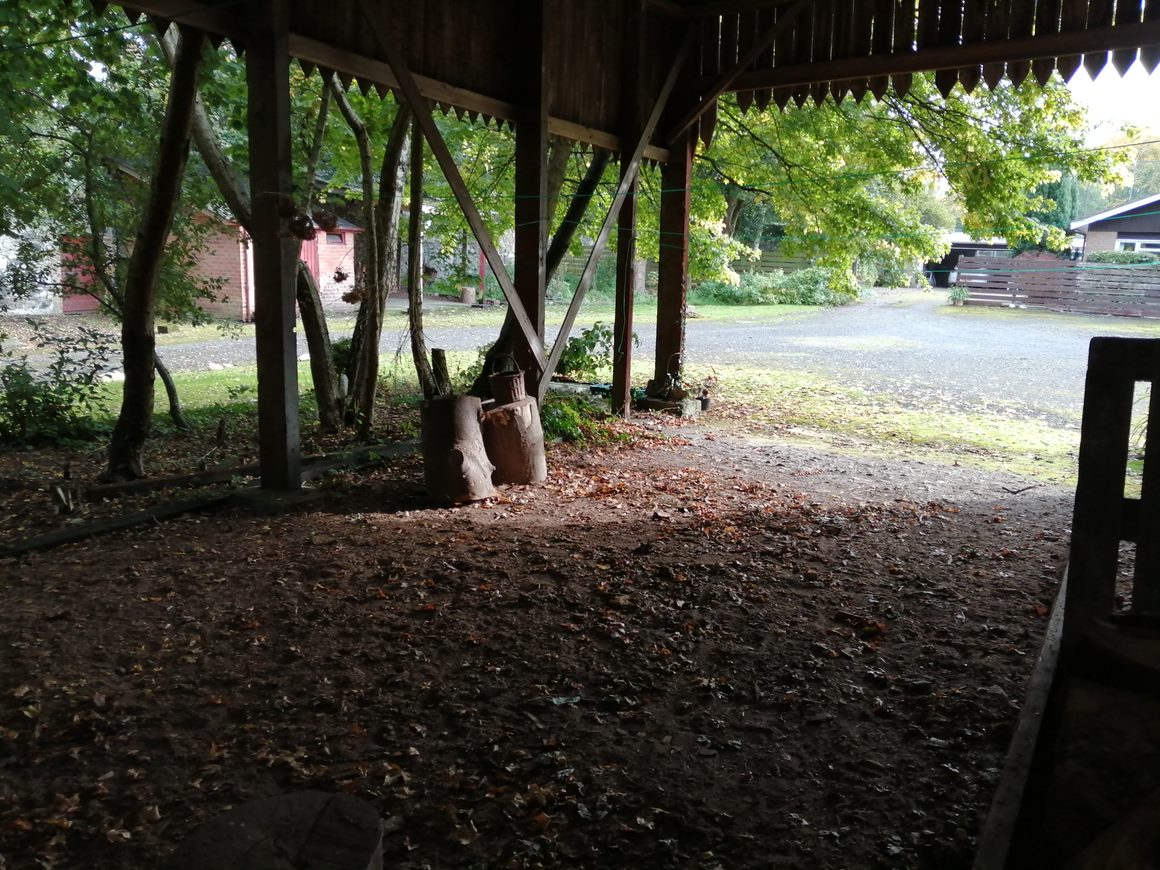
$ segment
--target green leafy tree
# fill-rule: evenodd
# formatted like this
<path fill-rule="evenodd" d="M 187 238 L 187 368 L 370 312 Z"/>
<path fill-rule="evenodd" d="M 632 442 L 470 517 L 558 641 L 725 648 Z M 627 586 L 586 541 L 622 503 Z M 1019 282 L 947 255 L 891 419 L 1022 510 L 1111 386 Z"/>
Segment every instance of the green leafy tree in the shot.
<path fill-rule="evenodd" d="M 980 89 L 970 96 L 958 89 L 945 99 L 938 94 L 931 76 L 917 76 L 905 97 L 891 92 L 881 102 L 834 102 L 743 114 L 732 101 L 722 101 L 715 142 L 700 155 L 702 185 L 714 184 L 726 202 L 740 198 L 743 210 L 757 204 L 772 212 L 785 230 L 784 247 L 803 252 L 829 265 L 848 268 L 863 257 L 912 261 L 941 255 L 944 220 L 931 221 L 930 190 L 937 180 L 962 207 L 963 228 L 977 236 L 1003 235 L 1013 242 L 1045 240 L 1053 248 L 1065 244 L 1063 230 L 1042 217 L 1057 205 L 1039 186 L 1059 181 L 1063 172 L 1076 179 L 1098 182 L 1114 177 L 1115 156 L 1083 147 L 1084 117 L 1059 81 L 1042 90 L 1032 86 Z"/>
<path fill-rule="evenodd" d="M 201 320 L 197 300 L 214 296 L 214 284 L 193 277 L 191 270 L 206 231 L 203 191 L 191 184 L 181 191 L 181 176 L 164 180 L 168 201 L 162 208 L 149 183 L 172 82 L 149 38 L 136 28 L 112 28 L 83 4 L 69 4 L 68 15 L 50 3 L 0 9 L 7 78 L 0 105 L 0 232 L 39 244 L 25 244 L 5 275 L 7 288 L 25 292 L 46 283 L 63 292 L 92 292 L 106 312 L 122 321 L 123 334 L 151 335 L 154 315 L 176 320 Z M 152 371 L 155 367 L 166 385 L 174 421 L 184 426 L 175 387 L 149 340 L 147 351 L 136 355 L 123 346 L 127 393 L 143 397 L 133 414 L 138 432 L 146 432 L 144 393 L 149 392 L 147 416 L 151 416 Z M 147 361 L 149 372 L 140 375 L 144 386 L 138 391 L 134 357 Z M 133 240 L 157 235 L 149 227 L 163 228 L 159 244 L 136 245 Z M 57 271 L 54 261 L 63 253 L 67 269 Z M 177 210 L 170 195 L 179 196 L 186 206 Z M 139 473 L 139 456 L 125 463 Z"/>

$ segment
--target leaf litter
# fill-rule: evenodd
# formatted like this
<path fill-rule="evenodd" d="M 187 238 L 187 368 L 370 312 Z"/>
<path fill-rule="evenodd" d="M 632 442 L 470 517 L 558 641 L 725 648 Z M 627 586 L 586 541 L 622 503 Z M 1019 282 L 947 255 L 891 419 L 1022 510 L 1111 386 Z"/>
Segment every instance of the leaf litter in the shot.
<path fill-rule="evenodd" d="M 634 449 L 552 450 L 550 483 L 538 488 L 511 487 L 489 502 L 452 509 L 427 507 L 415 460 L 333 477 L 306 511 L 271 518 L 235 513 L 195 516 L 2 562 L 6 604 L 0 674 L 0 867 L 151 868 L 198 823 L 246 800 L 306 787 L 348 793 L 375 804 L 385 822 L 385 860 L 391 867 L 968 867 L 1062 567 L 1069 519 L 1067 494 L 1045 487 L 997 502 L 1003 480 L 980 473 L 775 449 L 685 427 Z"/>

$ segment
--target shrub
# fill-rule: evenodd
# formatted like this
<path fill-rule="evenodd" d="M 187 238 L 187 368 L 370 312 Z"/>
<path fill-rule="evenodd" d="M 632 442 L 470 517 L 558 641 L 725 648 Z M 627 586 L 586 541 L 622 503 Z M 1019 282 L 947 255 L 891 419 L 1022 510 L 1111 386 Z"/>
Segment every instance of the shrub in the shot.
<path fill-rule="evenodd" d="M 110 368 L 109 359 L 113 349 L 113 338 L 86 327 L 81 327 L 76 337 L 68 338 L 52 333 L 42 321 L 29 320 L 35 331 L 36 347 L 49 351 L 49 363 L 41 369 L 34 367 L 27 355 L 18 356 L 12 351 L 0 350 L 0 440 L 7 443 L 52 443 L 93 437 L 103 430 L 93 416 L 101 410 L 102 375 Z"/>
<path fill-rule="evenodd" d="M 595 322 L 592 327 L 580 330 L 579 334 L 569 339 L 557 367 L 558 374 L 581 381 L 589 381 L 595 379 L 611 362 L 614 349 L 614 336 L 612 327 L 601 322 Z M 639 337 L 633 333 L 633 346 L 639 346 Z"/>
<path fill-rule="evenodd" d="M 821 305 L 841 305 L 858 297 L 858 287 L 850 271 L 818 266 L 813 266 L 787 273 L 777 270 L 770 272 L 743 272 L 737 285 L 716 281 L 702 282 L 691 295 L 691 302 L 704 304 L 709 303 L 747 305 L 772 304 Z"/>
<path fill-rule="evenodd" d="M 1150 264 L 1160 264 L 1160 252 L 1126 251 L 1109 251 L 1092 253 L 1086 257 L 1086 262 L 1093 263 L 1101 263 L 1127 265 Z"/>
<path fill-rule="evenodd" d="M 586 397 L 574 395 L 565 396 L 548 393 L 541 411 L 541 422 L 546 439 L 573 442 L 580 442 L 590 445 L 599 445 L 631 440 L 631 436 L 618 430 L 614 425 L 615 421 L 605 407 L 599 406 Z"/>

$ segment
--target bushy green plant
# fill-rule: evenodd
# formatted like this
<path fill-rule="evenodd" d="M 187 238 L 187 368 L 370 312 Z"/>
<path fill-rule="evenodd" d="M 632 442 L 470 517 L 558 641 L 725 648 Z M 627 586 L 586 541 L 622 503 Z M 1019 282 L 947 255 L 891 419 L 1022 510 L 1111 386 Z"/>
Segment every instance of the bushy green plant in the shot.
<path fill-rule="evenodd" d="M 777 270 L 769 272 L 745 272 L 740 275 L 738 284 L 733 285 L 720 281 L 701 282 L 690 296 L 692 303 L 708 304 L 712 303 L 746 305 L 773 304 L 820 305 L 841 305 L 856 299 L 858 295 L 858 286 L 850 271 L 818 266 L 813 266 L 787 273 Z"/>
<path fill-rule="evenodd" d="M 594 379 L 610 364 L 614 348 L 614 336 L 612 327 L 602 322 L 595 322 L 592 327 L 581 329 L 579 334 L 569 339 L 557 367 L 557 373 L 581 381 L 589 381 Z M 639 346 L 639 337 L 634 332 L 633 337 L 634 346 Z"/>
<path fill-rule="evenodd" d="M 109 369 L 114 338 L 87 327 L 81 327 L 76 337 L 67 339 L 50 331 L 43 321 L 28 320 L 34 329 L 36 347 L 49 352 L 49 363 L 42 368 L 34 367 L 27 355 L 17 355 L 0 347 L 0 442 L 13 444 L 52 443 L 93 437 L 105 428 L 94 418 L 101 409 L 102 374 Z"/>
<path fill-rule="evenodd" d="M 346 374 L 349 378 L 352 374 L 353 364 L 352 353 L 353 343 L 350 337 L 331 342 L 331 353 L 332 359 L 336 372 L 340 374 Z"/>
<path fill-rule="evenodd" d="M 949 288 L 948 295 L 948 302 L 962 304 L 966 302 L 969 298 L 969 290 L 965 285 L 955 284 Z"/>
<path fill-rule="evenodd" d="M 574 395 L 560 395 L 548 393 L 541 411 L 541 423 L 546 439 L 595 445 L 631 440 L 631 436 L 618 430 L 606 407 L 599 406 L 587 397 Z"/>
<path fill-rule="evenodd" d="M 1093 263 L 1118 264 L 1123 265 L 1160 264 L 1160 252 L 1136 251 L 1107 251 L 1092 253 L 1086 257 L 1086 262 Z"/>

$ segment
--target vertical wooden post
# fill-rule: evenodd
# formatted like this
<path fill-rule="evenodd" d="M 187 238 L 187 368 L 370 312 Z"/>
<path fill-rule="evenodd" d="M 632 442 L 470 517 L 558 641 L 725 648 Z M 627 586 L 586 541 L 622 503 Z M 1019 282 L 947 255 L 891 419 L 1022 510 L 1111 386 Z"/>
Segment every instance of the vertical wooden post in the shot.
<path fill-rule="evenodd" d="M 1118 568 L 1119 546 L 1124 533 L 1124 482 L 1127 465 L 1134 383 L 1123 373 L 1131 367 L 1131 351 L 1126 340 L 1096 337 L 1091 341 L 1085 387 L 1077 483 L 1072 531 L 1064 625 L 1064 642 L 1070 648 L 1091 622 L 1109 616 L 1114 609 L 1115 579 Z"/>
<path fill-rule="evenodd" d="M 259 443 L 262 487 L 268 489 L 286 491 L 300 488 L 301 447 L 299 433 L 297 367 L 295 329 L 295 284 L 298 242 L 284 231 L 285 220 L 279 210 L 292 200 L 287 0 L 250 0 L 249 18 L 252 26 L 245 56 L 248 88 L 248 124 L 256 296 L 255 316 L 258 376 Z"/>
<path fill-rule="evenodd" d="M 611 410 L 613 414 L 629 418 L 631 410 L 631 374 L 634 298 L 636 287 L 635 250 L 638 180 L 634 179 L 619 213 L 616 259 L 616 295 L 613 344 L 613 379 L 611 397 Z"/>
<path fill-rule="evenodd" d="M 545 332 L 547 225 L 547 184 L 549 83 L 545 73 L 543 0 L 521 5 L 521 23 L 518 44 L 522 53 L 521 61 L 523 90 L 520 102 L 520 114 L 516 125 L 514 231 L 514 287 L 538 336 L 543 339 Z M 525 373 L 529 393 L 535 396 L 542 372 L 526 338 L 517 333 L 514 344 L 515 361 Z"/>
<path fill-rule="evenodd" d="M 670 162 L 663 167 L 659 228 L 658 297 L 654 385 L 657 392 L 664 388 L 670 375 L 680 376 L 684 368 L 685 336 L 685 314 L 688 285 L 689 233 L 691 171 L 696 144 L 695 129 L 689 129 L 672 144 Z"/>
<path fill-rule="evenodd" d="M 626 418 L 631 414 L 631 377 L 634 301 L 636 287 L 635 248 L 637 221 L 637 199 L 639 191 L 639 171 L 635 171 L 625 153 L 620 156 L 621 188 L 630 176 L 632 181 L 625 191 L 618 219 L 616 274 L 616 305 L 613 334 L 613 379 L 611 395 L 611 412 Z M 624 142 L 636 141 L 646 127 L 643 116 L 644 110 L 642 60 L 644 52 L 644 6 L 642 0 L 630 0 L 623 5 L 622 18 L 624 38 L 622 54 L 621 89 L 621 119 Z"/>

